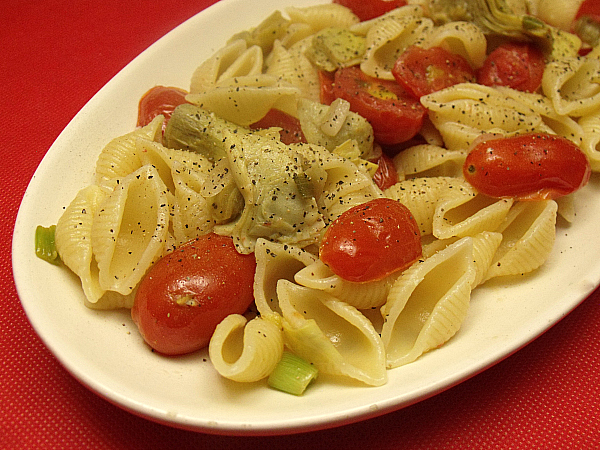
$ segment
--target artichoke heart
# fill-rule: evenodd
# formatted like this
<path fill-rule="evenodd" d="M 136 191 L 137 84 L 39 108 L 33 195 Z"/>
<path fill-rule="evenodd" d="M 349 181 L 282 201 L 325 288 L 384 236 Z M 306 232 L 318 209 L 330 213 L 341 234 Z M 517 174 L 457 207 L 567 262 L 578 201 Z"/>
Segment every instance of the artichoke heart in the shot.
<path fill-rule="evenodd" d="M 331 72 L 339 68 L 351 66 L 359 63 L 366 50 L 365 37 L 356 35 L 347 29 L 336 27 L 327 27 L 313 36 L 311 46 L 307 49 L 306 56 L 320 69 Z"/>
<path fill-rule="evenodd" d="M 301 247 L 315 243 L 324 224 L 315 199 L 312 195 L 306 195 L 312 191 L 306 184 L 311 178 L 304 175 L 304 158 L 279 140 L 278 132 L 271 130 L 246 134 L 231 132 L 224 132 L 228 162 L 237 185 L 244 198 L 245 205 L 241 215 L 232 227 L 222 230 L 233 236 L 237 248 L 242 254 L 254 251 L 256 239 L 263 238 L 287 244 L 295 244 Z"/>

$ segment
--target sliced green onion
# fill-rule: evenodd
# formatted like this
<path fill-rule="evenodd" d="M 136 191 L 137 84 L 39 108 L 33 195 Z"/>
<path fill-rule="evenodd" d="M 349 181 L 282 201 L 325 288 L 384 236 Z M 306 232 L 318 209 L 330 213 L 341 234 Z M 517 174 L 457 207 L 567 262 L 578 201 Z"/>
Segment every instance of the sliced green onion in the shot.
<path fill-rule="evenodd" d="M 56 226 L 44 227 L 38 224 L 35 234 L 35 252 L 38 257 L 53 264 L 59 264 L 60 260 L 55 244 L 55 232 Z"/>
<path fill-rule="evenodd" d="M 268 385 L 273 388 L 295 395 L 302 395 L 309 383 L 317 377 L 318 371 L 315 367 L 303 359 L 289 352 L 284 351 L 281 359 L 278 364 L 268 378 Z"/>

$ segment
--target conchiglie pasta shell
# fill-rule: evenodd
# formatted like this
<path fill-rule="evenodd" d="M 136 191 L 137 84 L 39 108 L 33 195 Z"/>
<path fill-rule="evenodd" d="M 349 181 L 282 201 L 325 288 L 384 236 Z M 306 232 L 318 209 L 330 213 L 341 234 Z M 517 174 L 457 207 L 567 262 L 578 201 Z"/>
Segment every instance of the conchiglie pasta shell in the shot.
<path fill-rule="evenodd" d="M 314 34 L 313 28 L 309 24 L 305 23 L 291 23 L 287 28 L 285 34 L 281 37 L 280 42 L 285 48 L 289 48 L 298 42 L 301 41 Z"/>
<path fill-rule="evenodd" d="M 536 130 L 543 122 L 541 115 L 534 110 L 528 105 L 509 96 L 494 88 L 473 83 L 461 83 L 422 97 L 421 102 L 429 111 L 429 118 L 441 133 L 446 147 L 455 150 L 466 149 L 479 134 L 496 132 L 508 135 L 516 133 Z"/>
<path fill-rule="evenodd" d="M 582 128 L 583 132 L 583 140 L 581 148 L 587 156 L 591 166 L 592 171 L 596 172 L 600 171 L 600 112 L 583 117 L 580 119 L 579 124 Z"/>
<path fill-rule="evenodd" d="M 433 220 L 433 235 L 440 239 L 456 236 L 460 237 L 471 236 L 483 231 L 492 231 L 498 228 L 507 215 L 513 203 L 513 199 L 495 199 L 478 193 L 474 193 L 470 196 L 452 194 L 444 196 L 437 204 Z"/>
<path fill-rule="evenodd" d="M 334 156 L 321 166 L 327 171 L 327 178 L 322 192 L 317 197 L 317 202 L 322 213 L 328 222 L 334 220 L 345 211 L 355 206 L 366 202 L 372 199 L 382 197 L 382 193 L 377 187 L 370 176 L 359 170 L 357 166 L 349 160 L 339 157 Z"/>
<path fill-rule="evenodd" d="M 151 121 L 151 123 L 110 141 L 103 149 L 100 154 L 96 163 L 95 174 L 95 178 L 96 184 L 109 186 L 111 189 L 114 185 L 114 180 L 120 177 L 124 177 L 138 169 L 142 166 L 136 146 L 137 139 L 143 138 L 158 142 L 162 137 L 162 125 L 164 121 L 164 117 L 160 115 Z"/>
<path fill-rule="evenodd" d="M 85 306 L 91 309 L 98 310 L 114 310 L 123 308 L 126 309 L 132 309 L 135 298 L 136 288 L 131 293 L 124 295 L 114 291 L 105 291 L 103 295 L 94 303 L 90 302 L 86 299 L 84 302 Z"/>
<path fill-rule="evenodd" d="M 275 41 L 274 47 L 267 60 L 266 74 L 274 76 L 280 82 L 297 88 L 300 92 L 300 97 L 310 99 L 314 101 L 319 101 L 320 85 L 318 71 L 311 63 L 302 51 L 302 44 L 293 45 L 289 50 L 285 48 L 281 42 Z"/>
<path fill-rule="evenodd" d="M 300 92 L 296 87 L 279 85 L 275 77 L 264 74 L 255 76 L 238 77 L 227 83 L 222 83 L 215 87 L 206 91 L 195 94 L 190 94 L 186 96 L 187 101 L 216 114 L 221 118 L 242 126 L 247 126 L 260 120 L 272 108 L 279 109 L 295 116 L 296 100 Z"/>
<path fill-rule="evenodd" d="M 217 81 L 216 85 L 222 84 L 225 80 L 229 80 L 240 77 L 260 75 L 263 70 L 263 53 L 261 47 L 254 45 L 244 51 L 222 74 Z"/>
<path fill-rule="evenodd" d="M 369 30 L 366 36 L 366 51 L 360 67 L 363 72 L 373 77 L 389 80 L 393 80 L 392 69 L 399 56 L 410 46 L 421 44 L 433 27 L 433 22 L 427 18 L 406 16 L 395 20 L 382 20 L 374 24 Z"/>
<path fill-rule="evenodd" d="M 534 202 L 518 202 L 510 212 L 505 222 L 497 231 L 502 232 L 503 238 L 486 276 L 486 280 L 500 276 L 524 274 L 533 271 L 542 265 L 550 255 L 555 239 L 556 232 L 555 227 L 558 204 L 552 200 Z"/>
<path fill-rule="evenodd" d="M 437 47 L 441 47 L 454 54 L 462 56 L 475 69 L 480 68 L 483 64 L 486 57 L 487 41 L 483 32 L 477 25 L 469 22 L 462 22 L 458 21 L 448 23 L 434 28 L 422 44 L 424 48 Z"/>
<path fill-rule="evenodd" d="M 316 257 L 310 253 L 300 248 L 288 245 L 278 243 L 259 238 L 257 241 L 254 252 L 257 264 L 253 288 L 256 307 L 260 314 L 264 316 L 275 313 L 281 314 L 277 292 L 277 283 L 281 278 L 293 282 L 295 274 L 307 266 L 311 265 L 316 261 Z"/>
<path fill-rule="evenodd" d="M 289 17 L 292 23 L 305 23 L 311 26 L 315 33 L 327 27 L 332 27 L 347 28 L 359 22 L 359 18 L 349 9 L 338 4 L 321 4 L 305 7 L 289 7 L 285 10 Z"/>
<path fill-rule="evenodd" d="M 458 177 L 462 175 L 462 166 L 466 158 L 467 150 L 449 150 L 440 146 L 427 144 L 421 144 L 406 149 L 399 153 L 393 158 L 394 166 L 399 173 L 403 173 L 407 177 L 435 177 L 439 176 Z"/>
<path fill-rule="evenodd" d="M 361 381 L 367 384 L 377 386 L 383 385 L 387 380 L 385 364 L 385 351 L 380 337 L 369 320 L 355 308 L 323 292 L 296 285 L 286 280 L 280 280 L 277 289 L 283 314 L 283 324 L 286 345 L 297 355 L 314 364 L 321 372 L 336 375 L 344 375 Z"/>
<path fill-rule="evenodd" d="M 423 8 L 418 5 L 406 5 L 394 9 L 378 17 L 365 21 L 360 22 L 350 27 L 350 31 L 358 35 L 366 36 L 371 28 L 381 22 L 390 20 L 391 21 L 398 21 L 407 17 L 423 17 L 424 13 Z"/>
<path fill-rule="evenodd" d="M 597 81 L 600 74 L 600 49 L 597 48 L 585 57 L 574 57 L 553 61 L 547 64 L 542 79 L 542 89 L 544 93 L 552 102 L 557 113 L 570 116 L 579 117 L 596 112 L 600 106 L 600 86 Z"/>
<path fill-rule="evenodd" d="M 473 282 L 472 287 L 474 288 L 483 282 L 496 252 L 502 240 L 502 234 L 497 232 L 484 231 L 475 235 L 471 236 L 473 243 L 473 261 L 476 271 L 476 276 Z M 440 240 L 436 240 L 423 246 L 423 257 L 428 258 L 432 256 L 436 253 L 457 242 L 460 238 L 456 237 Z"/>
<path fill-rule="evenodd" d="M 172 220 L 173 232 L 176 244 L 181 244 L 198 236 L 209 233 L 213 229 L 215 222 L 211 215 L 211 213 L 207 199 L 184 183 L 178 184 L 175 192 L 174 209 Z"/>
<path fill-rule="evenodd" d="M 380 309 L 384 319 L 381 336 L 386 349 L 388 368 L 393 368 L 412 362 L 424 353 L 442 345 L 457 332 L 466 316 L 470 300 L 472 286 L 476 276 L 476 271 L 473 261 L 473 244 L 471 238 L 463 238 L 427 259 L 414 264 L 401 274 L 390 291 L 387 303 Z"/>
<path fill-rule="evenodd" d="M 577 145 L 581 145 L 584 133 L 581 127 L 575 120 L 568 116 L 559 114 L 556 112 L 550 99 L 540 94 L 520 91 L 506 87 L 496 87 L 500 93 L 532 108 L 533 111 L 541 117 L 542 121 L 534 131 L 560 135 L 572 141 Z"/>
<path fill-rule="evenodd" d="M 98 264 L 100 285 L 103 290 L 114 290 L 126 296 L 132 291 L 150 266 L 161 256 L 166 245 L 170 212 L 166 188 L 154 166 L 146 165 L 121 180 L 116 188 L 101 204 L 92 225 L 92 247 Z"/>
<path fill-rule="evenodd" d="M 281 358 L 284 348 L 284 343 L 280 317 L 272 316 L 258 316 L 249 321 L 244 316 L 237 314 L 231 314 L 219 323 L 214 332 L 209 344 L 209 355 L 212 363 L 219 374 L 226 378 L 240 382 L 252 382 L 260 380 L 268 376 L 273 370 Z"/>
<path fill-rule="evenodd" d="M 417 178 L 400 181 L 384 191 L 385 196 L 396 200 L 405 205 L 412 213 L 419 227 L 422 236 L 432 235 L 433 229 L 433 220 L 435 213 L 437 204 L 444 192 L 454 192 L 458 195 L 463 195 L 472 196 L 474 192 L 472 187 L 463 179 L 448 177 L 420 177 Z"/>
<path fill-rule="evenodd" d="M 200 65 L 194 72 L 191 79 L 190 89 L 190 93 L 196 93 L 203 92 L 213 87 L 223 74 L 247 49 L 247 43 L 242 39 L 238 39 L 229 43 L 224 47 L 220 49 Z"/>
<path fill-rule="evenodd" d="M 175 171 L 193 171 L 206 179 L 209 168 L 213 165 L 204 156 L 193 152 L 168 148 L 159 143 L 144 139 L 138 139 L 136 144 L 141 163 L 145 165 L 149 164 L 154 166 L 157 170 L 162 180 L 169 191 L 174 193 L 176 189 L 174 178 L 177 175 Z"/>
<path fill-rule="evenodd" d="M 294 280 L 300 285 L 325 292 L 350 305 L 358 309 L 366 309 L 378 307 L 385 303 L 392 284 L 399 274 L 392 274 L 381 280 L 367 283 L 356 283 L 345 280 L 335 274 L 323 263 L 319 260 L 316 261 L 296 273 Z"/>
<path fill-rule="evenodd" d="M 99 206 L 107 195 L 103 189 L 96 185 L 91 185 L 79 191 L 57 222 L 55 233 L 55 245 L 62 261 L 67 267 L 80 277 L 84 293 L 88 302 L 95 303 L 105 293 L 99 284 L 97 267 L 93 257 L 91 236 L 93 220 Z"/>

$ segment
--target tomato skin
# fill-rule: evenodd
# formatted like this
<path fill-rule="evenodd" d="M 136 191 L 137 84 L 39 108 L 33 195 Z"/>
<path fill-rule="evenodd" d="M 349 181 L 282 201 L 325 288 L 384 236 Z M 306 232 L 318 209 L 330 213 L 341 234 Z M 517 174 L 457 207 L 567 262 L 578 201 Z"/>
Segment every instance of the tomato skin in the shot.
<path fill-rule="evenodd" d="M 539 133 L 531 133 L 505 138 L 485 140 L 475 143 L 464 163 L 463 172 L 466 180 L 481 193 L 496 198 L 514 198 L 518 200 L 541 200 L 554 199 L 572 193 L 587 184 L 591 173 L 591 167 L 585 155 L 574 143 L 563 137 Z"/>
<path fill-rule="evenodd" d="M 474 82 L 476 78 L 475 73 L 466 59 L 459 55 L 450 52 L 440 47 L 433 47 L 426 49 L 415 46 L 410 46 L 400 56 L 392 69 L 392 73 L 397 82 L 417 99 L 423 96 L 463 82 Z"/>
<path fill-rule="evenodd" d="M 137 126 L 144 126 L 148 124 L 157 116 L 162 114 L 165 118 L 163 125 L 163 132 L 174 110 L 177 106 L 186 102 L 185 97 L 188 93 L 184 90 L 176 87 L 156 86 L 146 92 L 140 100 L 138 107 L 138 115 Z"/>
<path fill-rule="evenodd" d="M 379 198 L 349 209 L 329 225 L 326 230 L 319 249 L 319 258 L 336 274 L 346 280 L 354 282 L 367 282 L 381 279 L 392 273 L 405 269 L 422 255 L 422 249 L 419 229 L 415 220 L 408 208 L 399 202 L 388 198 Z"/>
<path fill-rule="evenodd" d="M 382 154 L 377 160 L 378 168 L 373 176 L 373 180 L 382 191 L 394 185 L 399 181 L 398 174 L 392 159 L 388 156 L 386 154 Z"/>
<path fill-rule="evenodd" d="M 582 17 L 588 17 L 594 21 L 600 23 L 600 3 L 596 0 L 584 0 L 582 4 L 581 4 L 575 17 L 575 21 L 576 20 Z"/>
<path fill-rule="evenodd" d="M 208 345 L 215 328 L 227 315 L 234 313 L 243 314 L 253 301 L 253 283 L 256 264 L 254 255 L 241 255 L 236 251 L 231 238 L 214 234 L 208 234 L 184 244 L 162 258 L 154 265 L 142 280 L 136 293 L 131 315 L 145 341 L 155 350 L 165 355 L 178 355 L 195 351 Z"/>
<path fill-rule="evenodd" d="M 319 73 L 320 91 L 320 103 L 325 105 L 329 105 L 336 99 L 333 89 L 335 77 L 334 73 L 324 71 L 320 69 Z"/>
<path fill-rule="evenodd" d="M 394 81 L 372 78 L 363 73 L 357 66 L 337 70 L 335 74 L 333 89 L 335 97 L 347 100 L 350 104 L 350 109 L 365 118 L 373 128 L 375 140 L 379 143 L 385 145 L 393 145 L 407 141 L 416 135 L 420 129 L 427 111 L 422 105 Z"/>
<path fill-rule="evenodd" d="M 477 83 L 488 86 L 506 86 L 524 92 L 535 92 L 540 87 L 545 67 L 545 61 L 544 56 L 540 49 L 529 43 L 504 43 L 490 53 L 477 73 Z"/>
<path fill-rule="evenodd" d="M 361 21 L 369 20 L 382 15 L 398 7 L 404 6 L 407 4 L 406 0 L 333 0 L 333 2 L 347 7 L 352 10 L 354 14 L 358 16 Z"/>
<path fill-rule="evenodd" d="M 301 128 L 300 121 L 296 118 L 278 109 L 270 109 L 262 119 L 255 123 L 250 125 L 249 129 L 261 129 L 273 127 L 277 127 L 281 128 L 280 133 L 281 141 L 288 145 L 292 143 L 306 143 L 306 139 Z"/>

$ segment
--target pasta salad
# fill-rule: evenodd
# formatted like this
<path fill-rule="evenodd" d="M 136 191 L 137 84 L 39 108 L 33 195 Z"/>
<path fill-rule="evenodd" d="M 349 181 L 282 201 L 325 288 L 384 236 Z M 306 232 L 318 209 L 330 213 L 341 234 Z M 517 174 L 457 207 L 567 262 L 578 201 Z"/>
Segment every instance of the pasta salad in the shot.
<path fill-rule="evenodd" d="M 98 309 L 129 308 L 147 344 L 160 353 L 176 355 L 208 347 L 211 361 L 220 375 L 242 383 L 267 379 L 275 386 L 286 365 L 304 369 L 301 388 L 282 388 L 299 395 L 318 372 L 349 377 L 374 387 L 386 383 L 388 370 L 407 364 L 448 341 L 458 331 L 467 313 L 472 290 L 491 279 L 536 271 L 549 255 L 555 240 L 557 214 L 574 221 L 573 197 L 600 166 L 597 146 L 600 139 L 600 49 L 589 30 L 600 22 L 584 1 L 568 2 L 569 17 L 551 14 L 551 2 L 471 1 L 460 11 L 444 0 L 384 2 L 387 9 L 370 18 L 350 0 L 274 12 L 253 29 L 239 32 L 196 69 L 187 88 L 155 86 L 140 101 L 138 127 L 110 141 L 98 156 L 93 183 L 79 192 L 50 233 L 55 245 L 45 257 L 60 261 L 80 278 L 87 307 Z"/>

